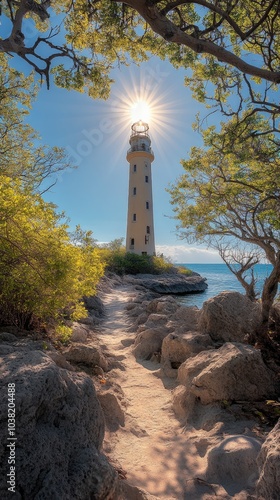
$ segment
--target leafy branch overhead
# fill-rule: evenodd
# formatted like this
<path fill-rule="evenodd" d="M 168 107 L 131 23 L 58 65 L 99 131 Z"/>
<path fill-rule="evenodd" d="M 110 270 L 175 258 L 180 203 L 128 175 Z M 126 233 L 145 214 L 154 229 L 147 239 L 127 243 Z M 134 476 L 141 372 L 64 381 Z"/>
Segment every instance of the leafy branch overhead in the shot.
<path fill-rule="evenodd" d="M 109 74 L 114 64 L 128 63 L 132 60 L 139 62 L 148 58 L 148 52 L 168 59 L 177 67 L 192 68 L 192 74 L 186 80 L 200 100 L 212 99 L 228 114 L 237 113 L 240 107 L 251 105 L 252 110 L 268 111 L 273 117 L 279 113 L 278 100 L 274 96 L 275 87 L 280 81 L 279 43 L 280 39 L 279 0 L 206 0 L 184 1 L 130 0 L 126 2 L 114 0 L 79 0 L 74 2 L 70 0 L 48 1 L 22 0 L 16 1 L 8 0 L 3 2 L 2 14 L 11 21 L 11 29 L 8 37 L 0 41 L 0 50 L 21 57 L 50 85 L 50 74 L 53 70 L 58 85 L 79 90 L 86 88 L 93 97 L 104 97 L 108 96 L 111 80 Z M 25 24 L 31 16 L 36 25 L 37 35 L 35 41 L 24 37 Z M 234 92 L 239 98 L 239 105 L 234 110 L 224 104 Z M 206 91 L 206 81 L 213 83 L 213 95 L 209 96 Z M 40 34 L 43 30 L 48 31 L 44 37 Z"/>

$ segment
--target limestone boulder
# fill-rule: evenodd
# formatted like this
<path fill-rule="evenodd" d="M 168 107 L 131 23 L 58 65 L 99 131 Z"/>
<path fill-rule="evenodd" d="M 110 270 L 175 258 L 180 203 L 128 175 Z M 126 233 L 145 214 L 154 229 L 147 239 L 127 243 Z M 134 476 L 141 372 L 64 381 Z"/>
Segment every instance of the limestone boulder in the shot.
<path fill-rule="evenodd" d="M 71 341 L 74 342 L 86 342 L 89 332 L 89 328 L 86 326 L 77 322 L 74 322 L 72 326 L 72 330 Z"/>
<path fill-rule="evenodd" d="M 258 476 L 258 472 L 256 460 L 261 447 L 261 441 L 253 437 L 244 435 L 232 435 L 221 441 L 221 443 L 211 448 L 207 455 L 207 461 L 206 480 L 212 483 L 221 484 L 232 496 L 243 490 L 253 490 Z"/>
<path fill-rule="evenodd" d="M 250 346 L 239 343 L 226 343 L 219 349 L 203 351 L 194 357 L 190 358 L 181 365 L 178 371 L 179 382 L 189 388 L 190 392 L 200 399 L 203 404 L 224 400 L 239 400 L 254 401 L 271 397 L 275 394 L 274 376 L 264 363 L 260 351 Z"/>
<path fill-rule="evenodd" d="M 14 334 L 7 332 L 0 332 L 0 343 L 2 342 L 6 342 L 11 343 L 16 342 L 18 339 Z"/>
<path fill-rule="evenodd" d="M 192 307 L 188 307 L 182 306 L 177 309 L 177 310 L 172 316 L 170 321 L 175 322 L 181 327 L 179 328 L 186 332 L 189 331 L 194 331 L 198 329 L 199 320 L 200 316 L 200 310 L 197 306 Z"/>
<path fill-rule="evenodd" d="M 137 326 L 145 324 L 147 321 L 149 316 L 148 313 L 144 312 L 143 312 L 136 318 L 135 322 L 135 326 Z"/>
<path fill-rule="evenodd" d="M 130 484 L 125 480 L 120 482 L 122 483 L 121 484 L 119 493 L 118 500 L 160 500 L 160 498 L 150 494 L 146 491 L 142 489 Z"/>
<path fill-rule="evenodd" d="M 204 333 L 208 333 L 214 341 L 233 342 L 243 342 L 246 335 L 254 332 L 260 321 L 261 317 L 261 313 L 260 304 L 251 301 L 243 295 L 237 292 L 223 292 L 218 295 L 209 299 L 204 302 L 201 312 L 198 326 L 200 331 Z"/>
<path fill-rule="evenodd" d="M 141 359 L 146 360 L 151 358 L 154 353 L 161 351 L 162 344 L 163 340 L 168 333 L 165 328 L 151 328 L 143 331 L 137 334 L 134 345 L 132 351 L 134 355 L 137 359 Z"/>
<path fill-rule="evenodd" d="M 110 431 L 115 432 L 120 427 L 118 426 L 124 427 L 125 423 L 125 414 L 120 402 L 116 395 L 112 391 L 108 390 L 98 394 L 98 399 L 101 405 L 104 414 L 106 426 Z"/>
<path fill-rule="evenodd" d="M 99 297 L 95 295 L 95 296 L 84 297 L 84 301 L 86 309 L 88 310 L 90 315 L 96 317 L 96 318 L 100 318 L 104 317 L 105 313 L 105 307 L 102 301 Z"/>
<path fill-rule="evenodd" d="M 47 354 L 39 350 L 29 350 L 27 346 L 3 357 L 0 363 L 1 384 L 0 389 L 0 421 L 7 422 L 7 388 L 15 389 L 16 427 L 16 481 L 15 492 L 8 495 L 14 498 L 24 498 L 40 500 L 70 498 L 81 500 L 92 498 L 99 500 L 111 499 L 117 487 L 117 479 L 115 471 L 100 452 L 104 431 L 104 418 L 91 378 L 58 367 Z M 7 424 L 0 427 L 0 473 L 2 478 L 6 478 L 9 471 L 8 461 L 12 454 L 12 448 L 7 446 Z M 7 499 L 7 481 L 1 481 L 0 490 L 0 498 Z"/>
<path fill-rule="evenodd" d="M 190 332 L 183 334 L 170 333 L 164 338 L 162 344 L 161 363 L 163 371 L 167 376 L 176 377 L 179 366 L 190 357 L 194 356 L 202 351 L 213 347 L 211 339 L 209 335 L 204 335 L 197 332 Z"/>
<path fill-rule="evenodd" d="M 145 326 L 147 329 L 152 328 L 156 328 L 160 326 L 166 325 L 168 319 L 167 315 L 163 314 L 158 314 L 154 313 L 149 315 L 145 323 Z"/>
<path fill-rule="evenodd" d="M 180 307 L 178 303 L 173 297 L 169 296 L 157 298 L 149 302 L 146 308 L 147 312 L 150 313 L 164 314 L 167 315 L 174 314 Z"/>
<path fill-rule="evenodd" d="M 262 447 L 258 456 L 257 461 L 259 467 L 260 473 L 259 479 L 257 485 L 258 498 L 273 500 L 279 500 L 280 496 L 280 419 L 276 425 L 268 435 Z"/>
<path fill-rule="evenodd" d="M 80 363 L 89 366 L 94 366 L 96 365 L 100 367 L 105 371 L 108 371 L 108 362 L 101 351 L 99 347 L 91 345 L 87 345 L 76 343 L 70 346 L 63 351 L 64 357 L 65 355 L 66 360 L 72 363 Z"/>

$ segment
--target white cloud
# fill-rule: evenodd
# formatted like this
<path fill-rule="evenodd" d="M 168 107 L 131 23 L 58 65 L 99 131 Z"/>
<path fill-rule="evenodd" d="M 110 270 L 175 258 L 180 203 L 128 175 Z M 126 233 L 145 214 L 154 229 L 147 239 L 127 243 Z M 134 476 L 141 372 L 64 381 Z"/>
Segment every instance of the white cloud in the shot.
<path fill-rule="evenodd" d="M 161 254 L 162 253 L 165 257 L 169 257 L 174 263 L 206 263 L 204 264 L 213 263 L 221 263 L 223 262 L 219 255 L 217 251 L 201 247 L 193 247 L 186 245 L 156 245 L 156 252 Z"/>

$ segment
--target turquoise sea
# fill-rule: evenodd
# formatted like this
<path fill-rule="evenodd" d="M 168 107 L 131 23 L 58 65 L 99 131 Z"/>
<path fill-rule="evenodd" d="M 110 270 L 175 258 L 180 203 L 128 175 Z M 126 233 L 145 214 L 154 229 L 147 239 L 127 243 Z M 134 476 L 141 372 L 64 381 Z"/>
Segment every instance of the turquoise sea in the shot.
<path fill-rule="evenodd" d="M 189 306 L 193 306 L 195 305 L 201 308 L 204 301 L 205 301 L 211 297 L 216 295 L 223 291 L 238 291 L 244 294 L 244 290 L 232 272 L 227 268 L 226 264 L 197 264 L 179 264 L 198 273 L 203 277 L 207 278 L 208 289 L 205 292 L 197 294 L 190 294 L 178 297 L 178 301 L 183 304 Z M 257 291 L 261 289 L 262 284 L 272 268 L 271 264 L 259 264 L 255 266 L 255 275 L 258 280 L 256 287 Z"/>

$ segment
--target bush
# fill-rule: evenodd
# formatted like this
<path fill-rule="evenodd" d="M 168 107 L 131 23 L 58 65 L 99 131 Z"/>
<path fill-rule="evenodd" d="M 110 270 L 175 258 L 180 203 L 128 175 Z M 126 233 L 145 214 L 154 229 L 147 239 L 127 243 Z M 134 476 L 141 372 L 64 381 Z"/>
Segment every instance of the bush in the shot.
<path fill-rule="evenodd" d="M 14 181 L 4 176 L 0 176 L 1 187 L 0 192 L 0 320 L 1 324 L 14 324 L 22 328 L 31 328 L 35 325 L 50 321 L 59 322 L 64 319 L 64 312 L 66 308 L 75 318 L 83 313 L 80 302 L 81 297 L 93 294 L 97 283 L 104 272 L 104 266 L 101 261 L 98 249 L 94 248 L 89 244 L 79 245 L 73 245 L 67 232 L 68 226 L 61 222 L 61 216 L 56 213 L 53 205 L 45 202 L 40 195 L 33 193 L 22 187 L 19 181 Z"/>
<path fill-rule="evenodd" d="M 177 269 L 162 256 L 158 256 L 140 255 L 128 252 L 123 248 L 116 251 L 103 250 L 103 257 L 107 270 L 120 275 L 129 274 L 155 274 L 157 275 L 165 273 L 176 273 Z"/>

